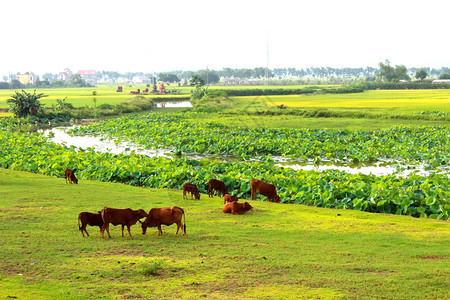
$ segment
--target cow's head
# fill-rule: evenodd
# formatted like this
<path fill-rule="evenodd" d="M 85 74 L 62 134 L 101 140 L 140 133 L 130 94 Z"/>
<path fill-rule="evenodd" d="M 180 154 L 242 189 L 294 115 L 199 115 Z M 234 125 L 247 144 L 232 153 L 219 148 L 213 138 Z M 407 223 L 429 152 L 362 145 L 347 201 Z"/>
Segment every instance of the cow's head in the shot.
<path fill-rule="evenodd" d="M 243 204 L 243 208 L 245 211 L 252 210 L 253 208 L 249 203 L 245 201 Z"/>
<path fill-rule="evenodd" d="M 196 191 L 195 192 L 194 196 L 196 200 L 200 200 L 200 194 L 198 190 Z"/>
<path fill-rule="evenodd" d="M 276 194 L 273 198 L 273 200 L 275 203 L 279 203 L 280 201 L 280 197 L 277 195 Z"/>
<path fill-rule="evenodd" d="M 142 233 L 144 236 L 146 233 L 147 226 L 146 219 L 144 222 L 138 221 L 141 223 Z"/>
<path fill-rule="evenodd" d="M 142 209 L 137 209 L 139 210 L 134 211 L 135 216 L 138 220 L 144 218 L 145 216 L 146 218 L 148 214 Z"/>

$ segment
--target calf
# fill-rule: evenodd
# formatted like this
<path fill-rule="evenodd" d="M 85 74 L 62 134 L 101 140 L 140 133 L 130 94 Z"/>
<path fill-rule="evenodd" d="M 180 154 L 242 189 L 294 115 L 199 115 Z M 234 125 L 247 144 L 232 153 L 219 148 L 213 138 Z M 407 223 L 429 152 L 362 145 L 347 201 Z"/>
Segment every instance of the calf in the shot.
<path fill-rule="evenodd" d="M 225 183 L 219 180 L 214 179 L 210 179 L 208 183 L 208 195 L 209 197 L 213 197 L 214 190 L 218 191 L 220 196 L 220 194 L 224 195 L 228 194 L 228 191 L 225 185 Z"/>
<path fill-rule="evenodd" d="M 185 183 L 183 186 L 183 199 L 187 199 L 186 193 L 191 193 L 191 201 L 193 197 L 194 195 L 195 197 L 195 199 L 198 200 L 200 199 L 200 194 L 196 185 L 189 183 Z"/>
<path fill-rule="evenodd" d="M 223 210 L 224 213 L 230 213 L 236 215 L 240 215 L 245 214 L 245 213 L 254 208 L 247 202 L 239 203 L 235 201 L 231 202 L 229 202 L 224 205 Z"/>
<path fill-rule="evenodd" d="M 137 210 L 133 210 L 129 208 L 125 209 L 120 209 L 105 207 L 101 212 L 103 222 L 103 226 L 101 228 L 101 236 L 103 239 L 105 228 L 107 232 L 110 239 L 111 237 L 109 231 L 109 224 L 113 224 L 115 226 L 120 224 L 122 231 L 122 238 L 124 235 L 124 226 L 126 225 L 128 230 L 129 236 L 131 236 L 130 227 L 135 224 L 138 220 L 147 216 L 147 213 L 142 209 Z"/>
<path fill-rule="evenodd" d="M 239 198 L 236 196 L 234 196 L 226 194 L 225 196 L 224 194 L 224 204 L 230 202 L 235 202 L 233 201 L 237 202 Z"/>
<path fill-rule="evenodd" d="M 84 238 L 84 232 L 89 236 L 88 232 L 87 232 L 86 227 L 87 225 L 94 226 L 99 226 L 100 230 L 103 224 L 103 220 L 100 212 L 96 213 L 85 212 L 81 212 L 78 217 L 78 224 L 79 228 Z M 81 221 L 81 225 L 80 227 L 80 223 Z"/>
<path fill-rule="evenodd" d="M 180 228 L 182 229 L 182 233 L 184 236 L 186 232 L 185 215 L 184 211 L 181 207 L 174 206 L 170 207 L 158 208 L 152 208 L 149 212 L 144 222 L 142 222 L 142 234 L 145 235 L 147 227 L 158 227 L 158 235 L 161 235 L 162 233 L 161 225 L 165 225 L 168 226 L 174 223 L 178 224 L 177 225 L 177 229 L 176 234 L 178 234 Z M 184 217 L 184 226 L 182 221 L 182 217 Z"/>
<path fill-rule="evenodd" d="M 72 184 L 73 183 L 78 184 L 78 179 L 75 177 L 74 172 L 73 170 L 66 168 L 65 173 L 65 175 L 66 185 L 68 181 Z"/>
<path fill-rule="evenodd" d="M 270 200 L 277 203 L 278 203 L 280 199 L 280 197 L 278 196 L 274 185 L 266 183 L 257 179 L 253 179 L 250 183 L 251 191 L 251 200 L 256 199 L 256 192 L 267 197 L 270 202 Z"/>

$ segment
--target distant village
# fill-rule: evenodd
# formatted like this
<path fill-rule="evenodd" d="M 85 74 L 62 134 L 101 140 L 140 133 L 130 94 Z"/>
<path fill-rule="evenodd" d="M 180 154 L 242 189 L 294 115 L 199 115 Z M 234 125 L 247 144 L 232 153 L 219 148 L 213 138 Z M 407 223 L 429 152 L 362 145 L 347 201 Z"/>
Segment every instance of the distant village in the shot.
<path fill-rule="evenodd" d="M 190 78 L 196 73 L 203 78 L 207 84 L 234 85 L 265 85 L 269 79 L 277 84 L 318 84 L 323 83 L 334 84 L 347 83 L 351 80 L 359 80 L 371 81 L 376 79 L 376 75 L 379 69 L 370 67 L 362 68 L 347 68 L 313 67 L 304 69 L 286 68 L 279 68 L 271 69 L 259 67 L 252 69 L 237 69 L 225 68 L 219 71 L 214 70 L 184 71 L 175 71 L 163 73 L 128 72 L 124 74 L 112 71 L 79 70 L 75 72 L 67 68 L 56 74 L 48 73 L 38 76 L 34 72 L 12 73 L 0 77 L 0 88 L 16 88 L 20 86 L 32 86 L 39 87 L 48 85 L 55 86 L 73 85 L 78 86 L 93 86 L 104 83 L 137 84 L 155 84 L 159 81 L 181 85 L 187 85 Z M 442 80 L 438 78 L 441 73 L 450 73 L 450 68 L 435 69 L 431 68 L 425 68 L 427 75 L 427 80 L 438 83 Z M 408 74 L 412 79 L 419 68 L 408 68 Z M 324 82 L 318 82 L 320 78 Z M 444 79 L 446 83 L 449 79 Z"/>
<path fill-rule="evenodd" d="M 26 85 L 30 85 L 35 84 L 37 80 L 41 80 L 36 74 L 32 72 L 28 72 L 22 73 L 18 72 L 17 74 L 10 74 L 8 80 L 3 80 L 5 81 L 18 80 L 21 84 Z M 97 74 L 96 70 L 78 70 L 75 74 L 79 74 L 84 81 L 91 85 L 95 85 L 98 83 Z M 57 79 L 64 82 L 69 82 L 71 78 L 74 74 L 71 70 L 67 68 L 58 74 Z"/>

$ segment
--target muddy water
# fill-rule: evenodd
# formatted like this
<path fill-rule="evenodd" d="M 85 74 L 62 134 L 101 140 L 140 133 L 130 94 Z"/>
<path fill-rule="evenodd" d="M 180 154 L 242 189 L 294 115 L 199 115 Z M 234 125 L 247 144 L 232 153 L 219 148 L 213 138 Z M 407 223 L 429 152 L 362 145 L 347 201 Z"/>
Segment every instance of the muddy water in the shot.
<path fill-rule="evenodd" d="M 43 131 L 45 136 L 49 136 L 51 141 L 58 144 L 64 144 L 67 146 L 73 146 L 84 149 L 91 148 L 99 152 L 107 152 L 117 154 L 122 153 L 126 154 L 132 152 L 153 157 L 161 156 L 169 158 L 174 157 L 170 149 L 146 149 L 142 146 L 138 146 L 132 143 L 127 143 L 115 141 L 101 136 L 72 136 L 66 133 L 69 127 L 55 128 Z M 424 170 L 424 166 L 420 165 L 415 165 L 403 166 L 399 169 L 397 168 L 398 164 L 393 161 L 381 162 L 372 165 L 352 164 L 354 165 L 339 164 L 325 161 L 316 166 L 312 161 L 308 162 L 302 162 L 279 157 L 273 157 L 276 165 L 291 168 L 295 170 L 313 170 L 317 171 L 328 170 L 338 170 L 353 174 L 359 173 L 366 174 L 372 174 L 378 176 L 396 174 L 399 176 L 406 176 L 412 172 L 416 172 L 416 174 L 424 176 L 430 173 Z M 232 161 L 237 160 L 231 156 L 222 156 L 193 154 L 185 156 L 195 159 L 220 159 L 226 161 Z"/>

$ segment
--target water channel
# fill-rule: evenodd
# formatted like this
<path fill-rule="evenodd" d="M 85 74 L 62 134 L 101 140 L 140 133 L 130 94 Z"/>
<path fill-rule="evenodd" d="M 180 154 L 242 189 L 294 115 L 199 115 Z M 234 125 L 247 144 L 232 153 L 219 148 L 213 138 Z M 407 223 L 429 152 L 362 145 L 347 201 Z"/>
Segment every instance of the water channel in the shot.
<path fill-rule="evenodd" d="M 148 149 L 130 142 L 118 142 L 102 136 L 94 136 L 90 135 L 84 136 L 75 136 L 69 135 L 66 131 L 71 127 L 59 127 L 43 131 L 45 136 L 48 136 L 50 141 L 59 144 L 64 144 L 67 146 L 73 146 L 84 149 L 91 148 L 99 152 L 107 152 L 117 154 L 121 153 L 126 154 L 134 150 L 134 153 L 154 157 L 160 156 L 170 158 L 174 157 L 170 149 Z M 394 174 L 401 176 L 407 176 L 415 171 L 417 175 L 425 176 L 432 172 L 425 170 L 425 165 L 403 165 L 399 168 L 395 161 L 381 161 L 372 165 L 336 163 L 331 161 L 323 161 L 319 164 L 314 164 L 313 160 L 305 162 L 273 156 L 274 161 L 280 166 L 292 168 L 296 170 L 312 170 L 319 171 L 332 169 L 346 172 L 352 174 L 360 173 L 365 174 L 372 174 L 378 176 Z M 183 154 L 193 159 L 220 159 L 224 161 L 236 160 L 231 156 L 222 156 L 198 154 Z"/>

